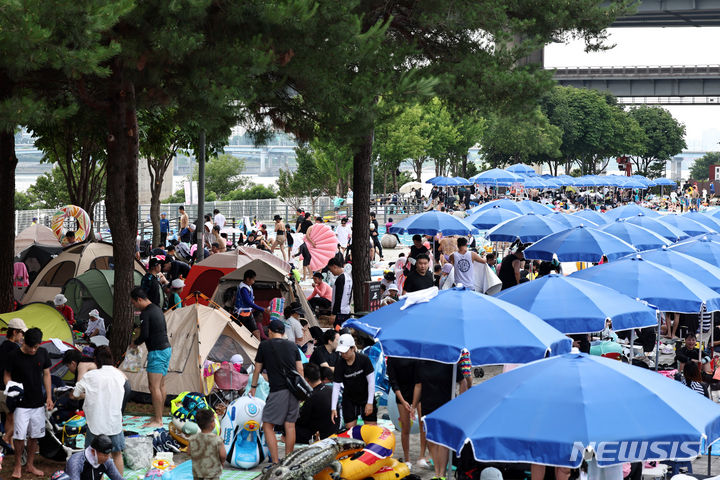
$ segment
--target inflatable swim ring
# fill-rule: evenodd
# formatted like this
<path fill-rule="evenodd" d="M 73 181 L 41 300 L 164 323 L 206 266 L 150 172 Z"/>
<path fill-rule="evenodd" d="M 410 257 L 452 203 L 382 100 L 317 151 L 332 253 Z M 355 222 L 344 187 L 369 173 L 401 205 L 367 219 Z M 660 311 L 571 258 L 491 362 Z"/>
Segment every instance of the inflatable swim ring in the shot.
<path fill-rule="evenodd" d="M 374 425 L 360 425 L 336 436 L 360 439 L 367 445 L 359 452 L 344 452 L 343 455 L 352 454 L 340 460 L 341 468 L 341 477 L 346 480 L 362 480 L 369 477 L 378 480 L 397 480 L 408 476 L 410 472 L 406 465 L 392 458 L 395 446 L 395 436 L 389 429 Z M 315 480 L 331 480 L 331 469 L 326 469 L 314 476 Z"/>
<path fill-rule="evenodd" d="M 64 227 L 64 223 L 66 219 L 71 217 L 76 219 L 77 223 L 77 229 L 75 235 L 76 242 L 81 242 L 87 240 L 91 227 L 91 223 L 89 215 L 80 207 L 73 205 L 66 205 L 58 210 L 53 216 L 51 220 L 51 228 L 60 242 L 64 246 L 68 245 L 68 240 L 64 237 L 67 231 Z"/>

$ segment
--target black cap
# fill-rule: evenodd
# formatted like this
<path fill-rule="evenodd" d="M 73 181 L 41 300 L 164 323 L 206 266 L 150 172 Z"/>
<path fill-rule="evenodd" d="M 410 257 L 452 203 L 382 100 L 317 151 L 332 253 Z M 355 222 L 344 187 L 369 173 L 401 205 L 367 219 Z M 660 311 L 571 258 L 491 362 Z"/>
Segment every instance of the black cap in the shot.
<path fill-rule="evenodd" d="M 283 322 L 277 319 L 273 319 L 269 324 L 269 327 L 268 327 L 270 331 L 280 334 L 284 334 L 285 332 L 285 326 Z"/>
<path fill-rule="evenodd" d="M 301 305 L 297 302 L 293 302 L 290 306 L 292 308 L 292 312 L 295 313 L 297 313 L 301 315 L 304 315 L 304 311 Z"/>
<path fill-rule="evenodd" d="M 105 454 L 110 454 L 112 451 L 112 440 L 106 435 L 102 434 L 93 438 L 93 440 L 90 446 L 98 452 Z"/>

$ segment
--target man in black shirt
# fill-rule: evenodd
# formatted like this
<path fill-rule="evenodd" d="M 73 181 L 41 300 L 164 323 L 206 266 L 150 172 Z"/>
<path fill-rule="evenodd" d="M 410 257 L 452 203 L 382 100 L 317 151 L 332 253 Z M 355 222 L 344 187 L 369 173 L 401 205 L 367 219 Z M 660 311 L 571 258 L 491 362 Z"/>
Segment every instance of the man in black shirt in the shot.
<path fill-rule="evenodd" d="M 412 236 L 413 244 L 410 249 L 410 252 L 408 256 L 408 259 L 412 258 L 413 260 L 417 260 L 417 257 L 421 254 L 428 254 L 429 250 L 423 245 L 422 240 L 422 236 L 418 234 Z"/>
<path fill-rule="evenodd" d="M 299 232 L 301 226 L 305 219 L 305 213 L 303 209 L 299 208 L 295 210 L 298 215 L 297 220 L 296 218 L 295 230 Z"/>
<path fill-rule="evenodd" d="M 136 348 L 145 343 L 148 351 L 146 368 L 148 380 L 148 386 L 151 396 L 154 415 L 145 426 L 155 428 L 162 428 L 162 412 L 166 394 L 164 378 L 168 371 L 172 350 L 167 334 L 167 329 L 165 319 L 161 309 L 149 300 L 146 291 L 141 287 L 136 287 L 131 292 L 131 301 L 135 309 L 141 311 L 140 317 L 141 323 L 139 336 L 131 343 L 131 347 Z"/>
<path fill-rule="evenodd" d="M 154 257 L 148 261 L 148 272 L 143 277 L 141 281 L 141 286 L 145 291 L 150 302 L 162 308 L 163 298 L 162 288 L 158 279 L 157 275 L 161 272 L 163 261 Z"/>
<path fill-rule="evenodd" d="M 0 369 L 3 373 L 0 383 L 0 390 L 5 391 L 4 377 L 4 371 L 8 356 L 13 352 L 20 349 L 20 345 L 23 339 L 25 331 L 29 330 L 21 318 L 13 318 L 8 322 L 8 326 L 6 334 L 6 339 L 0 346 Z M 14 427 L 13 418 L 13 413 L 7 408 L 5 395 L 0 391 L 0 413 L 6 413 L 5 428 L 5 433 L 2 440 L 9 445 L 12 440 L 12 436 Z"/>
<path fill-rule="evenodd" d="M 305 217 L 300 226 L 299 231 L 299 232 L 303 234 L 307 233 L 307 229 L 313 225 L 313 223 L 310 218 L 312 218 L 311 217 L 310 213 L 305 213 Z"/>
<path fill-rule="evenodd" d="M 415 269 L 408 273 L 403 286 L 403 294 L 417 291 L 432 287 L 434 284 L 434 278 L 433 273 L 429 271 L 429 265 L 430 261 L 429 256 L 425 253 L 424 253 L 417 256 Z"/>
<path fill-rule="evenodd" d="M 371 239 L 376 250 L 377 250 L 380 257 L 380 261 L 384 261 L 382 246 L 380 242 L 379 234 L 378 230 L 379 228 L 379 224 L 376 218 L 376 213 L 371 211 L 370 215 L 372 224 L 374 228 L 370 232 Z"/>
<path fill-rule="evenodd" d="M 338 339 L 339 335 L 337 331 L 333 329 L 327 329 L 323 334 L 323 344 L 315 348 L 309 360 L 309 362 L 318 366 L 319 367 L 327 367 L 333 370 L 339 355 L 336 350 L 338 343 Z"/>
<path fill-rule="evenodd" d="M 419 404 L 421 408 L 419 415 L 426 416 L 451 400 L 455 383 L 463 379 L 460 366 L 456 366 L 456 375 L 453 379 L 453 364 L 447 364 L 427 360 L 418 362 L 416 369 L 416 383 L 413 394 L 413 407 L 417 409 Z M 428 446 L 434 465 L 436 478 L 444 476 L 448 458 L 448 448 L 429 442 Z"/>
<path fill-rule="evenodd" d="M 349 429 L 356 425 L 358 416 L 361 416 L 365 424 L 375 424 L 377 420 L 377 406 L 375 400 L 375 372 L 371 362 L 367 356 L 357 351 L 353 337 L 349 334 L 344 334 L 339 337 L 337 350 L 341 355 L 335 365 L 332 398 L 331 420 L 335 423 L 337 415 L 337 405 L 341 387 L 344 387 L 342 406 L 342 411 L 345 427 Z"/>
<path fill-rule="evenodd" d="M 187 263 L 169 258 L 167 258 L 162 267 L 162 271 L 164 274 L 167 281 L 171 283 L 173 280 L 181 278 L 184 279 L 189 275 L 190 267 Z"/>
<path fill-rule="evenodd" d="M 306 400 L 300 410 L 299 417 L 296 423 L 296 437 L 298 443 L 314 443 L 314 434 L 319 433 L 319 439 L 323 439 L 337 432 L 337 426 L 331 421 L 330 416 L 332 393 L 332 388 L 321 382 L 320 373 L 320 368 L 314 364 L 310 363 L 304 366 L 304 374 L 305 378 L 313 389 L 311 396 Z"/>
<path fill-rule="evenodd" d="M 270 390 L 262 415 L 263 429 L 270 453 L 271 461 L 275 463 L 279 462 L 278 446 L 274 431 L 275 425 L 284 424 L 285 433 L 286 457 L 293 451 L 296 437 L 295 424 L 299 414 L 299 401 L 287 388 L 287 371 L 294 370 L 303 375 L 303 367 L 298 348 L 295 344 L 284 338 L 285 326 L 282 321 L 275 319 L 269 323 L 269 340 L 260 343 L 255 360 L 255 367 L 249 393 L 252 398 L 255 394 L 259 374 L 265 367 L 267 374 Z"/>
<path fill-rule="evenodd" d="M 50 411 L 53 407 L 50 372 L 51 363 L 47 351 L 39 348 L 42 338 L 42 331 L 37 328 L 31 328 L 25 332 L 23 346 L 8 355 L 6 362 L 4 374 L 4 380 L 6 384 L 12 380 L 23 385 L 23 398 L 18 403 L 14 415 L 13 447 L 16 453 L 12 477 L 20 479 L 22 472 L 20 452 L 25 448 L 25 442 L 27 438 L 27 471 L 39 477 L 46 474 L 34 465 L 35 452 L 37 452 L 38 439 L 45 437 L 45 409 Z"/>

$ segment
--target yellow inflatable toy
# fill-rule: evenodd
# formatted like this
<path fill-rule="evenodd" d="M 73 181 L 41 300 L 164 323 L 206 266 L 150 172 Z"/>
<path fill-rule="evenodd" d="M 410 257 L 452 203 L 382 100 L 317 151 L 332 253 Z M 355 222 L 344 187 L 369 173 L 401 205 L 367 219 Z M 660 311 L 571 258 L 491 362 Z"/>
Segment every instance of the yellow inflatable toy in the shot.
<path fill-rule="evenodd" d="M 398 480 L 408 476 L 410 472 L 407 465 L 392 458 L 395 446 L 395 436 L 389 429 L 374 425 L 356 426 L 336 436 L 360 439 L 367 445 L 361 450 L 357 451 L 342 452 L 345 458 L 340 459 L 341 469 L 341 477 L 346 480 L 362 480 L 368 478 L 376 480 Z M 332 470 L 328 468 L 314 476 L 315 480 L 332 480 L 330 474 Z"/>
<path fill-rule="evenodd" d="M 77 228 L 75 232 L 75 242 L 82 242 L 88 238 L 91 227 L 91 221 L 89 215 L 80 207 L 73 205 L 66 205 L 58 210 L 53 216 L 51 220 L 51 228 L 62 245 L 65 246 L 70 244 L 65 236 L 67 231 L 64 227 L 65 220 L 70 217 L 75 218 L 77 222 Z"/>

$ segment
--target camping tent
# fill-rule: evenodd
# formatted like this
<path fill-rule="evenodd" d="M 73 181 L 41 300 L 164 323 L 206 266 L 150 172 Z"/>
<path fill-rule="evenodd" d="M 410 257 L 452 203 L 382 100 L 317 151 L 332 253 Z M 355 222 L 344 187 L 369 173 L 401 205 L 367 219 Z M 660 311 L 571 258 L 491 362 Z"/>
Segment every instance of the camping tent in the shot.
<path fill-rule="evenodd" d="M 105 321 L 106 328 L 110 327 L 113 315 L 114 271 L 110 270 L 91 269 L 66 282 L 63 291 L 68 300 L 68 305 L 74 310 L 76 321 L 83 322 L 88 319 L 88 313 L 93 309 L 98 309 L 101 316 Z M 134 276 L 134 282 L 136 286 L 140 285 L 142 275 L 136 270 Z"/>
<path fill-rule="evenodd" d="M 43 333 L 43 339 L 47 340 L 51 338 L 56 338 L 62 341 L 70 344 L 74 343 L 73 335 L 71 329 L 62 315 L 53 307 L 43 303 L 33 303 L 23 307 L 17 311 L 0 314 L 0 329 L 6 330 L 9 322 L 12 318 L 21 318 L 25 323 L 28 328 L 36 327 L 41 329 Z"/>
<path fill-rule="evenodd" d="M 165 381 L 167 395 L 174 396 L 186 391 L 197 392 L 204 392 L 203 366 L 205 361 L 216 362 L 229 361 L 233 354 L 240 353 L 243 357 L 245 366 L 253 365 L 259 342 L 245 327 L 234 323 L 228 313 L 221 309 L 197 304 L 166 312 L 167 332 L 172 348 L 172 352 L 168 372 Z M 137 373 L 126 372 L 133 391 L 148 393 L 147 375 L 144 367 Z M 146 366 L 147 352 L 144 344 L 140 348 L 143 365 Z"/>
<path fill-rule="evenodd" d="M 310 326 L 318 326 L 317 321 L 299 285 L 293 276 L 272 265 L 260 260 L 252 260 L 252 261 L 220 278 L 218 285 L 211 299 L 231 312 L 238 285 L 242 282 L 244 274 L 247 270 L 251 269 L 255 271 L 257 275 L 253 288 L 255 303 L 263 307 L 267 306 L 273 298 L 280 297 L 285 298 L 286 302 L 299 301 L 304 311 L 304 317 L 308 322 Z M 266 311 L 265 322 L 269 322 L 269 317 Z"/>
<path fill-rule="evenodd" d="M 54 247 L 61 247 L 61 245 L 53 231 L 49 228 L 40 224 L 33 224 L 22 231 L 16 236 L 14 241 L 15 255 L 17 256 L 24 250 L 32 245 L 40 245 Z"/>
<path fill-rule="evenodd" d="M 112 269 L 113 261 L 113 249 L 112 244 L 104 242 L 87 242 L 68 246 L 55 258 L 45 266 L 31 285 L 22 300 L 23 305 L 35 302 L 50 302 L 56 295 L 62 291 L 62 287 L 71 279 L 91 269 Z M 134 269 L 141 274 L 145 274 L 145 269 L 140 262 L 136 260 Z"/>
<path fill-rule="evenodd" d="M 221 277 L 250 262 L 252 260 L 248 257 L 239 255 L 235 250 L 230 252 L 214 254 L 200 262 L 192 266 L 187 278 L 185 280 L 185 288 L 181 294 L 181 298 L 186 298 L 194 292 L 198 291 L 204 294 L 205 296 L 210 297 L 215 290 Z M 192 303 L 194 299 L 187 299 L 187 302 Z"/>

